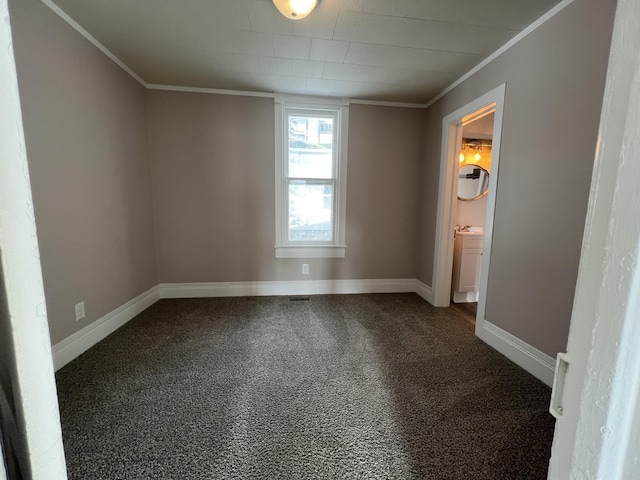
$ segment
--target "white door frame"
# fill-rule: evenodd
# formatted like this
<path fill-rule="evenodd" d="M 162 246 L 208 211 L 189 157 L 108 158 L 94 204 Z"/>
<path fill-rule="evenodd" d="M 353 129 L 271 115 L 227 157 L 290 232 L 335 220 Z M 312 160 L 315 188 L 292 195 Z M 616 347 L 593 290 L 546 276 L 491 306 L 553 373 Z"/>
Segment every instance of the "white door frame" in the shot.
<path fill-rule="evenodd" d="M 640 350 L 637 345 L 640 334 L 640 193 L 638 186 L 640 171 L 640 0 L 618 0 L 617 8 L 594 167 L 587 216 L 567 350 L 560 358 L 558 371 L 567 371 L 564 377 L 557 375 L 550 410 L 557 418 L 549 475 L 551 480 L 628 480 L 640 478 Z"/>
<path fill-rule="evenodd" d="M 481 331 L 484 325 L 488 274 L 489 270 L 494 216 L 500 152 L 502 125 L 506 84 L 502 84 L 443 118 L 438 206 L 436 225 L 436 239 L 432 285 L 434 305 L 439 307 L 448 306 L 450 302 L 453 258 L 453 233 L 455 225 L 455 210 L 457 195 L 457 174 L 462 135 L 462 126 L 495 111 L 493 131 L 491 171 L 489 178 L 489 189 L 487 197 L 487 210 L 480 279 L 480 286 L 476 326 L 476 332 Z"/>
<path fill-rule="evenodd" d="M 20 431 L 20 450 L 14 453 L 31 480 L 63 480 L 67 478 L 47 317 L 44 292 L 23 127 L 22 117 L 7 0 L 0 0 L 0 43 L 3 47 L 0 51 L 0 170 L 0 253 L 4 288 L 0 288 L 0 302 L 4 303 L 1 321 L 7 326 L 10 333 L 9 343 L 13 346 L 14 366 L 10 371 L 17 414 L 16 422 Z"/>
<path fill-rule="evenodd" d="M 4 456 L 4 450 L 3 446 L 2 437 L 0 433 L 0 480 L 7 480 L 7 475 L 5 465 L 6 464 Z"/>

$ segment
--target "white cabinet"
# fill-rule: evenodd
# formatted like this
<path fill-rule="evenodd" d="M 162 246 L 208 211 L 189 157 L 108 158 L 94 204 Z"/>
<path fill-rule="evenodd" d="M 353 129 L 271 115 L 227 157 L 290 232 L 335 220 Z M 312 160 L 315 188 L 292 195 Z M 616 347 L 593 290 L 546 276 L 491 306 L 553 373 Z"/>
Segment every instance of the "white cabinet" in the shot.
<path fill-rule="evenodd" d="M 451 297 L 454 303 L 477 302 L 479 294 L 479 281 L 483 250 L 484 234 L 471 232 L 457 232 L 454 242 L 454 253 L 452 283 L 452 291 Z"/>

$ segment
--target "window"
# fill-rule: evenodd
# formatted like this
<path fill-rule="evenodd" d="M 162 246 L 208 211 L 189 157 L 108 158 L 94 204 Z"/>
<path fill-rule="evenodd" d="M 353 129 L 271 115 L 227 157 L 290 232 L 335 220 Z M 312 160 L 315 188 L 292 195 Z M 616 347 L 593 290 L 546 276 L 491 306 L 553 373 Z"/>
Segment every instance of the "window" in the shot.
<path fill-rule="evenodd" d="M 276 154 L 276 258 L 318 258 L 345 257 L 345 240 L 346 158 L 347 144 L 348 102 L 339 100 L 281 97 L 275 98 Z"/>

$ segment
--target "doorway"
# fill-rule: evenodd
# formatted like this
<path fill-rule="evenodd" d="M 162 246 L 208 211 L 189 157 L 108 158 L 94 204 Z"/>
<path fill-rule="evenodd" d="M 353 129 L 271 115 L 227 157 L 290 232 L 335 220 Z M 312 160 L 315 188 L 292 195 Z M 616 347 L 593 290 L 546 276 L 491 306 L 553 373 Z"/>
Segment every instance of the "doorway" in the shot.
<path fill-rule="evenodd" d="M 454 245 L 454 234 L 456 222 L 457 196 L 460 158 L 464 126 L 489 115 L 493 114 L 491 169 L 486 197 L 486 213 L 480 265 L 479 286 L 476 320 L 476 335 L 480 336 L 484 326 L 486 306 L 487 286 L 491 253 L 493 226 L 499 163 L 503 113 L 506 84 L 503 84 L 443 118 L 438 207 L 436 229 L 436 242 L 433 279 L 433 296 L 435 306 L 449 306 L 451 297 Z"/>
<path fill-rule="evenodd" d="M 487 205 L 488 185 L 491 173 L 492 145 L 495 111 L 482 109 L 480 116 L 472 114 L 472 121 L 463 121 L 461 152 L 458 157 L 457 194 L 453 211 L 455 218 L 454 245 L 451 297 L 451 306 L 474 324 L 477 313 L 477 305 L 479 297 L 479 285 Z"/>

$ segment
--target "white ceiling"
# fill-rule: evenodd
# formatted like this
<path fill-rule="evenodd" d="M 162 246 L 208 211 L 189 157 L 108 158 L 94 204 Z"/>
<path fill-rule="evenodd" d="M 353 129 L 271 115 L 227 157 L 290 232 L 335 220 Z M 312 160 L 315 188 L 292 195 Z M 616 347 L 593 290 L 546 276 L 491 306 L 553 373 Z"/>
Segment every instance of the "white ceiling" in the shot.
<path fill-rule="evenodd" d="M 283 18 L 270 0 L 51 0 L 147 83 L 191 87 L 340 96 L 373 100 L 425 103 L 554 6 L 560 0 L 320 0 L 317 9 L 304 19 L 295 21 Z"/>
<path fill-rule="evenodd" d="M 474 139 L 493 139 L 493 132 L 495 113 L 491 113 L 480 118 L 468 124 L 464 125 L 462 134 L 463 138 Z"/>

